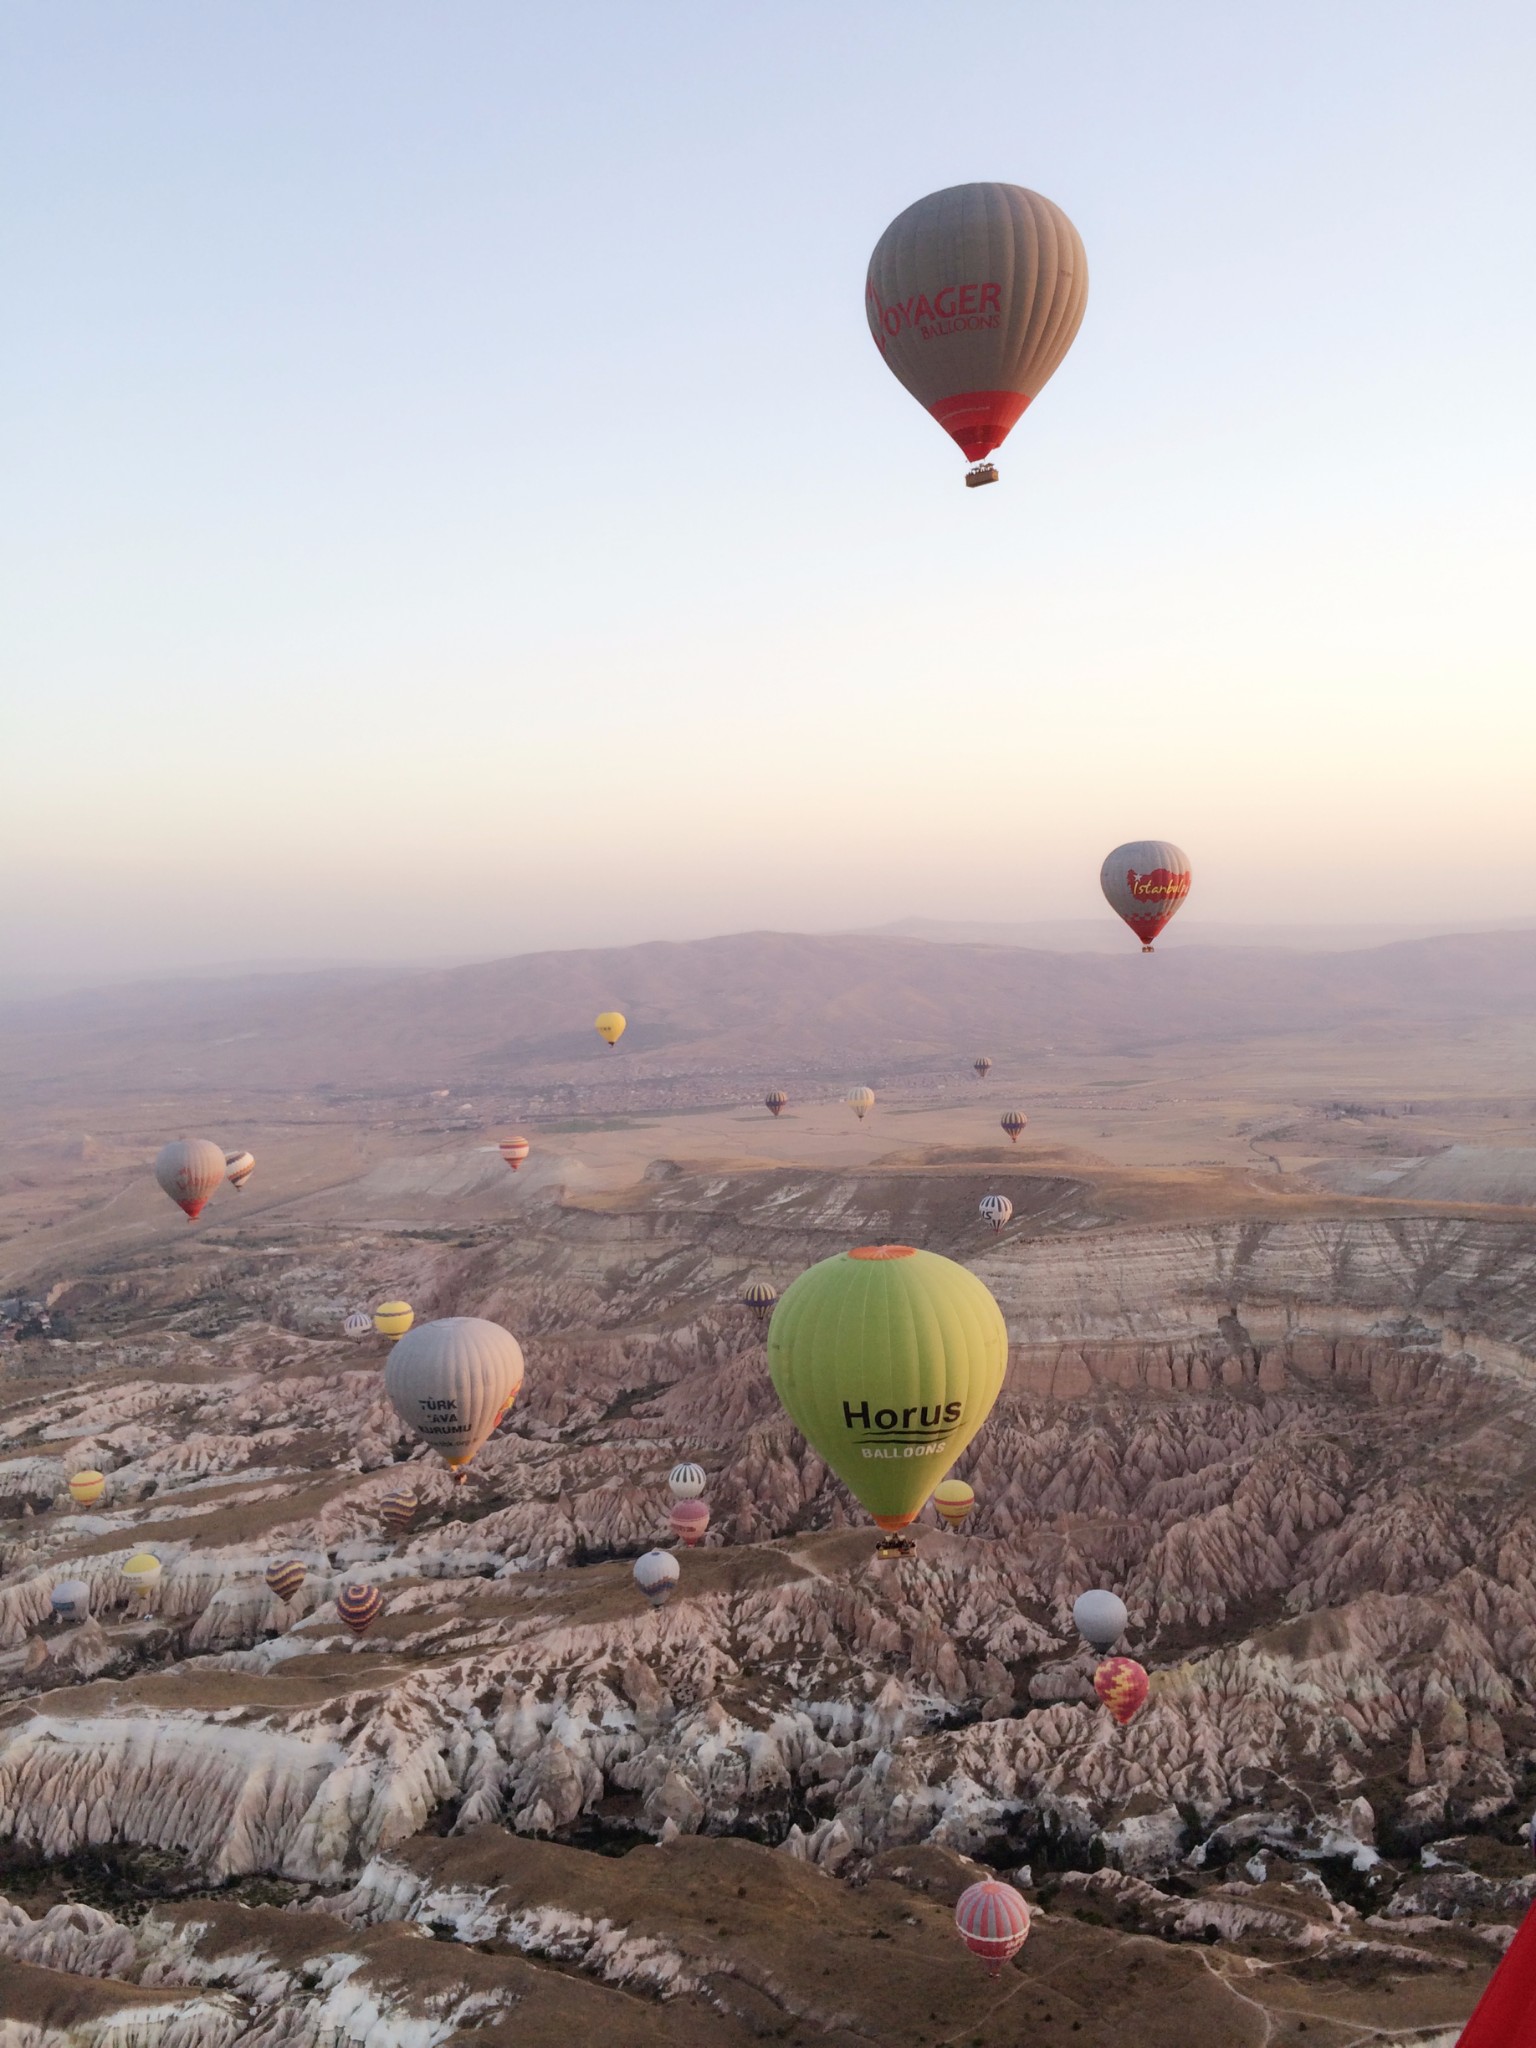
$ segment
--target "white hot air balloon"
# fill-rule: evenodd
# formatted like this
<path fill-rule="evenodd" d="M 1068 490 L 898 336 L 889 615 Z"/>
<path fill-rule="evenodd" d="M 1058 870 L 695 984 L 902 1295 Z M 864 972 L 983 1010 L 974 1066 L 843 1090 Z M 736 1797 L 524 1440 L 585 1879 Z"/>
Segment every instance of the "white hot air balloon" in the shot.
<path fill-rule="evenodd" d="M 979 1213 L 991 1226 L 995 1233 L 1001 1232 L 1013 1215 L 1013 1205 L 1008 1197 L 997 1194 L 990 1194 L 980 1199 Z"/>
<path fill-rule="evenodd" d="M 1143 953 L 1153 952 L 1153 942 L 1172 918 L 1190 893 L 1192 874 L 1189 857 L 1172 842 L 1150 840 L 1123 844 L 1108 854 L 1101 868 L 1101 887 L 1109 904 L 1142 942 Z"/>
<path fill-rule="evenodd" d="M 673 1499 L 678 1501 L 701 1498 L 706 1490 L 707 1476 L 702 1466 L 695 1462 L 683 1461 L 674 1466 L 668 1476 L 668 1485 Z"/>
<path fill-rule="evenodd" d="M 668 1601 L 681 1575 L 681 1568 L 676 1557 L 668 1551 L 654 1549 L 642 1555 L 636 1562 L 633 1575 L 636 1583 L 652 1607 L 660 1607 Z"/>
<path fill-rule="evenodd" d="M 890 223 L 872 253 L 866 283 L 866 310 L 872 336 L 894 375 L 952 437 L 973 465 L 967 484 L 996 482 L 996 470 L 983 459 L 1000 444 L 1063 360 L 1079 328 L 1087 302 L 1087 258 L 1074 225 L 1056 204 L 1036 192 L 1011 184 L 984 181 L 945 188 L 916 201 Z"/>
<path fill-rule="evenodd" d="M 372 1315 L 365 1310 L 354 1310 L 347 1315 L 343 1323 L 343 1332 L 350 1339 L 357 1341 L 367 1338 L 374 1333 L 374 1321 Z"/>
<path fill-rule="evenodd" d="M 82 1622 L 90 1616 L 90 1589 L 87 1582 L 75 1577 L 56 1582 L 51 1591 L 50 1602 L 53 1613 L 61 1621 Z"/>
<path fill-rule="evenodd" d="M 1073 1620 L 1084 1640 L 1098 1652 L 1107 1653 L 1125 1632 L 1128 1622 L 1128 1612 L 1123 1602 L 1113 1593 L 1104 1589 L 1095 1589 L 1083 1592 L 1074 1603 Z"/>
<path fill-rule="evenodd" d="M 473 1317 L 455 1317 L 418 1324 L 397 1340 L 385 1370 L 385 1390 L 401 1420 L 442 1455 L 460 1484 L 464 1470 L 512 1404 L 524 1378 L 523 1354 L 515 1338 L 497 1324 Z"/>
<path fill-rule="evenodd" d="M 227 1173 L 226 1156 L 221 1147 L 206 1139 L 182 1139 L 167 1143 L 158 1154 L 154 1166 L 155 1177 L 162 1190 L 192 1219 L 196 1219 L 216 1189 L 223 1183 Z"/>
<path fill-rule="evenodd" d="M 874 1091 L 866 1085 L 852 1089 L 846 1097 L 847 1105 L 852 1108 L 857 1119 L 862 1122 L 866 1114 L 874 1105 L 876 1099 Z"/>
<path fill-rule="evenodd" d="M 256 1163 L 253 1155 L 248 1151 L 243 1150 L 225 1155 L 226 1179 L 236 1191 L 243 1189 L 255 1170 Z"/>

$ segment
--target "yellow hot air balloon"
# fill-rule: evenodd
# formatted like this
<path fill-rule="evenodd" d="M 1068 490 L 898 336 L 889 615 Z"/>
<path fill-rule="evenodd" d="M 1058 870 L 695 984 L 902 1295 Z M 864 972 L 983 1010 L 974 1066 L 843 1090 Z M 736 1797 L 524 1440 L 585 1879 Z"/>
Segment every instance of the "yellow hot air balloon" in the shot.
<path fill-rule="evenodd" d="M 409 1303 L 397 1300 L 382 1303 L 374 1313 L 373 1326 L 378 1333 L 392 1340 L 397 1340 L 412 1328 L 414 1320 L 414 1311 Z"/>
<path fill-rule="evenodd" d="M 121 1568 L 121 1576 L 134 1592 L 146 1595 L 158 1584 L 163 1572 L 162 1562 L 154 1553 L 145 1551 L 130 1555 Z"/>
<path fill-rule="evenodd" d="M 770 1371 L 782 1404 L 813 1447 L 887 1532 L 909 1525 L 987 1418 L 1007 1370 L 1008 1340 L 1003 1315 L 985 1285 L 967 1269 L 939 1255 L 899 1245 L 861 1247 L 813 1266 L 784 1291 L 767 1338 Z"/>
<path fill-rule="evenodd" d="M 975 1508 L 975 1496 L 973 1489 L 964 1481 L 948 1477 L 935 1487 L 932 1498 L 936 1511 L 951 1528 L 958 1528 Z"/>
<path fill-rule="evenodd" d="M 73 1475 L 68 1482 L 68 1491 L 76 1505 L 83 1508 L 96 1505 L 104 1496 L 107 1483 L 103 1474 L 93 1469 L 87 1469 Z"/>
<path fill-rule="evenodd" d="M 615 1047 L 627 1028 L 627 1021 L 624 1015 L 616 1011 L 604 1011 L 595 1018 L 595 1029 L 611 1050 Z"/>

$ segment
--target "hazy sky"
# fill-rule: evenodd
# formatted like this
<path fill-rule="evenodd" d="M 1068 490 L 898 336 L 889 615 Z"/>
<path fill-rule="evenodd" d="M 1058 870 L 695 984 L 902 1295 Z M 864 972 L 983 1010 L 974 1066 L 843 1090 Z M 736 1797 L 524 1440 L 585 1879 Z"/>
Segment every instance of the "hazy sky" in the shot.
<path fill-rule="evenodd" d="M 1193 854 L 1197 918 L 1490 917 L 1536 913 L 1536 717 L 1532 654 L 1536 13 L 1524 0 L 981 4 L 598 4 L 17 0 L 0 17 L 4 706 L 0 955 L 16 972 L 273 957 L 460 953 L 933 915 L 1002 920 L 1094 914 L 1100 856 L 1123 837 L 1168 834 Z M 868 251 L 892 215 L 929 189 L 979 176 L 1035 185 L 1073 216 L 1090 254 L 1089 311 L 1069 359 L 1002 452 L 999 488 L 967 493 L 960 454 L 882 366 L 861 310 Z"/>

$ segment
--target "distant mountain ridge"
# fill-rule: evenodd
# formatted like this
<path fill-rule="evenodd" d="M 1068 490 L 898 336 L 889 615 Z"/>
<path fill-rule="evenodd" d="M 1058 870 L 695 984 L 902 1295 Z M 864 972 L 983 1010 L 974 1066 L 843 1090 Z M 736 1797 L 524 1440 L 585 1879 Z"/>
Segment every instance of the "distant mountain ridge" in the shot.
<path fill-rule="evenodd" d="M 1202 947 L 1142 956 L 1130 943 L 1117 955 L 1047 952 L 897 938 L 751 933 L 698 941 L 541 953 L 427 973 L 339 972 L 150 984 L 13 1005 L 0 1012 L 0 1082 L 24 1091 L 131 1075 L 135 1089 L 371 1087 L 387 1089 L 569 1074 L 609 1058 L 639 1075 L 805 1073 L 858 1064 L 899 1070 L 974 1049 L 1023 1055 L 1061 1044 L 1080 1051 L 1135 1052 L 1175 1043 L 1217 1043 L 1389 1021 L 1403 1026 L 1536 1016 L 1536 930 L 1424 939 L 1345 953 Z M 617 1053 L 603 1053 L 590 1025 L 599 1008 L 626 1012 L 631 1026 Z"/>

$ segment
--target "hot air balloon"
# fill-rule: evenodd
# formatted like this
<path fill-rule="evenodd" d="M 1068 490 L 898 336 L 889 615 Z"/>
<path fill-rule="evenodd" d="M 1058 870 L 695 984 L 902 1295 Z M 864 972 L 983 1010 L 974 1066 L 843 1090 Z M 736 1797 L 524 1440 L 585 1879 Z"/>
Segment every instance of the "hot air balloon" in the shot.
<path fill-rule="evenodd" d="M 500 1154 L 509 1168 L 515 1173 L 529 1155 L 531 1147 L 528 1140 L 521 1136 L 514 1136 L 502 1140 L 499 1146 Z"/>
<path fill-rule="evenodd" d="M 996 469 L 981 460 L 1001 443 L 1066 355 L 1082 321 L 1088 289 L 1086 255 L 1075 227 L 1061 209 L 1038 193 L 1007 183 L 957 185 L 926 196 L 895 217 L 870 257 L 865 304 L 872 336 L 895 376 L 955 440 L 973 466 L 967 484 L 996 481 Z"/>
<path fill-rule="evenodd" d="M 275 1599 L 281 1602 L 291 1601 L 302 1586 L 307 1575 L 307 1567 L 303 1561 L 295 1559 L 273 1560 L 265 1569 L 265 1583 Z"/>
<path fill-rule="evenodd" d="M 866 1086 L 854 1088 L 846 1097 L 847 1105 L 852 1108 L 857 1119 L 862 1122 L 869 1109 L 873 1107 L 876 1098 L 872 1088 Z"/>
<path fill-rule="evenodd" d="M 420 1506 L 418 1496 L 411 1490 L 401 1489 L 389 1493 L 380 1501 L 379 1516 L 386 1528 L 396 1535 L 402 1535 L 410 1529 Z"/>
<path fill-rule="evenodd" d="M 206 1138 L 168 1142 L 158 1153 L 154 1167 L 155 1178 L 162 1189 L 191 1219 L 196 1219 L 226 1176 L 225 1154 L 219 1146 Z"/>
<path fill-rule="evenodd" d="M 981 1055 L 973 1063 L 974 1070 L 980 1079 L 984 1080 L 991 1069 L 993 1063 L 989 1057 Z"/>
<path fill-rule="evenodd" d="M 1016 1143 L 1019 1135 L 1027 1127 L 1028 1121 L 1027 1115 L 1017 1110 L 1010 1110 L 1000 1120 L 1001 1127 L 1008 1135 L 1011 1143 Z"/>
<path fill-rule="evenodd" d="M 660 1607 L 668 1601 L 681 1575 L 681 1567 L 672 1553 L 659 1549 L 653 1549 L 637 1559 L 633 1571 L 634 1580 L 652 1607 Z"/>
<path fill-rule="evenodd" d="M 773 1090 L 764 1098 L 765 1105 L 775 1119 L 779 1117 L 788 1104 L 788 1098 L 786 1093 L 780 1090 Z"/>
<path fill-rule="evenodd" d="M 1149 1675 L 1140 1663 L 1128 1657 L 1113 1657 L 1100 1665 L 1094 1675 L 1094 1688 L 1099 1698 L 1117 1724 L 1123 1727 L 1129 1724 L 1146 1700 L 1149 1688 Z"/>
<path fill-rule="evenodd" d="M 241 1190 L 252 1176 L 256 1163 L 253 1155 L 248 1151 L 239 1151 L 225 1155 L 225 1176 L 231 1186 L 237 1191 Z"/>
<path fill-rule="evenodd" d="M 414 1322 L 414 1312 L 410 1304 L 398 1299 L 382 1303 L 375 1312 L 372 1320 L 374 1329 L 380 1334 L 397 1341 L 410 1330 Z"/>
<path fill-rule="evenodd" d="M 402 1421 L 442 1455 L 460 1484 L 467 1466 L 514 1401 L 524 1376 L 523 1354 L 515 1338 L 498 1325 L 479 1318 L 453 1317 L 419 1325 L 397 1343 L 385 1368 L 385 1390 Z"/>
<path fill-rule="evenodd" d="M 121 1568 L 121 1577 L 135 1593 L 147 1596 L 159 1582 L 163 1571 L 162 1561 L 151 1552 L 145 1551 L 130 1555 Z"/>
<path fill-rule="evenodd" d="M 1153 952 L 1153 941 L 1171 919 L 1190 892 L 1192 878 L 1189 857 L 1169 841 L 1129 842 L 1112 850 L 1101 867 L 1101 886 L 1108 903 L 1142 942 L 1143 953 Z"/>
<path fill-rule="evenodd" d="M 752 1282 L 744 1289 L 741 1298 L 743 1303 L 759 1321 L 766 1320 L 772 1313 L 778 1298 L 777 1290 L 767 1282 Z"/>
<path fill-rule="evenodd" d="M 365 1310 L 354 1310 L 345 1317 L 343 1324 L 343 1333 L 354 1341 L 363 1339 L 373 1334 L 375 1326 L 373 1317 Z"/>
<path fill-rule="evenodd" d="M 82 1508 L 88 1508 L 100 1502 L 106 1492 L 106 1481 L 103 1474 L 93 1469 L 87 1469 L 74 1474 L 68 1482 L 68 1490 L 75 1505 Z"/>
<path fill-rule="evenodd" d="M 696 1462 L 684 1461 L 674 1466 L 668 1476 L 668 1486 L 674 1501 L 699 1499 L 705 1491 L 707 1480 L 704 1468 Z"/>
<path fill-rule="evenodd" d="M 626 1029 L 627 1021 L 623 1014 L 616 1011 L 604 1011 L 595 1018 L 595 1029 L 610 1049 L 614 1048 Z"/>
<path fill-rule="evenodd" d="M 1128 1614 L 1124 1603 L 1113 1593 L 1104 1589 L 1092 1589 L 1081 1594 L 1073 1605 L 1073 1621 L 1084 1641 L 1102 1655 L 1110 1651 L 1125 1632 L 1128 1622 Z"/>
<path fill-rule="evenodd" d="M 965 1481 L 949 1478 L 940 1482 L 933 1492 L 933 1503 L 941 1518 L 952 1528 L 958 1528 L 975 1508 L 975 1495 L 973 1490 Z"/>
<path fill-rule="evenodd" d="M 901 1531 L 914 1520 L 936 1486 L 981 1428 L 996 1399 L 1007 1366 L 1008 1338 L 1003 1316 L 983 1283 L 963 1267 L 939 1255 L 898 1245 L 861 1247 L 814 1265 L 786 1290 L 775 1311 L 768 1338 L 769 1368 L 782 1405 L 813 1447 L 887 1533 Z"/>
<path fill-rule="evenodd" d="M 674 1502 L 669 1515 L 669 1526 L 673 1535 L 681 1539 L 687 1547 L 695 1547 L 707 1531 L 710 1521 L 710 1510 L 702 1499 L 686 1499 Z"/>
<path fill-rule="evenodd" d="M 1023 1948 L 1029 1932 L 1030 1918 L 1027 1902 L 1015 1888 L 998 1880 L 986 1880 L 964 1890 L 955 1908 L 955 1923 L 967 1947 L 987 1964 L 989 1976 L 997 1978 L 1003 1965 Z"/>
<path fill-rule="evenodd" d="M 981 1215 L 991 1226 L 995 1233 L 1000 1233 L 1012 1217 L 1013 1205 L 1008 1197 L 997 1194 L 990 1194 L 980 1199 L 979 1210 Z"/>
<path fill-rule="evenodd" d="M 57 1581 L 50 1591 L 51 1610 L 57 1619 L 67 1622 L 82 1622 L 90 1616 L 90 1589 L 86 1581 L 76 1578 Z"/>
<path fill-rule="evenodd" d="M 381 1612 L 384 1604 L 383 1596 L 378 1587 L 370 1584 L 352 1582 L 343 1586 L 336 1600 L 338 1618 L 358 1639 L 364 1635 Z"/>

